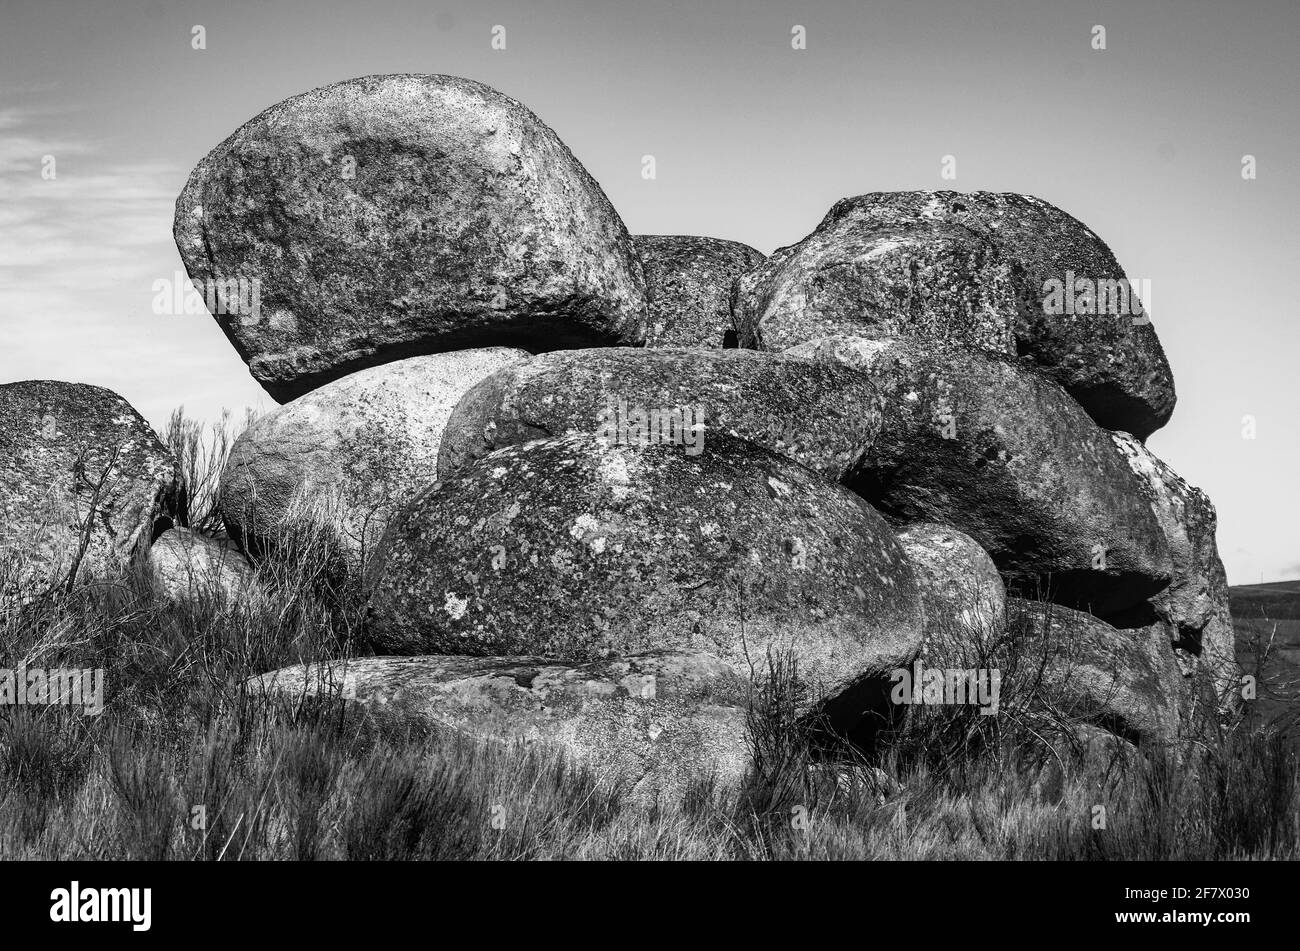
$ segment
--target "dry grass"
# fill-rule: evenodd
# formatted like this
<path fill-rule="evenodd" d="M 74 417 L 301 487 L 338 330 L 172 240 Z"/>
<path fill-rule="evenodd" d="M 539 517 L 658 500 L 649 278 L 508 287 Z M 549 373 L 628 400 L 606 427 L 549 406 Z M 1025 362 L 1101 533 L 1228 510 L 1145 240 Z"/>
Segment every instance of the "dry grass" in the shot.
<path fill-rule="evenodd" d="M 180 463 L 180 479 L 185 488 L 182 522 L 196 531 L 216 536 L 224 531 L 220 510 L 220 477 L 229 453 L 240 433 L 252 423 L 256 415 L 249 409 L 241 420 L 235 420 L 229 410 L 223 411 L 220 418 L 205 429 L 201 422 L 185 416 L 183 406 L 173 411 L 163 435 L 163 441 Z"/>
<path fill-rule="evenodd" d="M 450 734 L 376 732 L 332 700 L 290 708 L 243 690 L 248 677 L 286 664 L 347 654 L 355 617 L 312 598 L 310 584 L 287 586 L 273 573 L 262 573 L 268 595 L 240 605 L 175 606 L 157 602 L 127 579 L 52 594 L 0 625 L 0 665 L 105 667 L 109 702 L 99 718 L 61 707 L 0 708 L 0 858 L 143 858 L 200 860 L 621 858 L 625 859 L 1300 858 L 1296 758 L 1274 730 L 1246 720 L 1198 749 L 1086 764 L 1069 742 L 1045 743 L 1047 725 L 1068 726 L 1051 707 L 974 720 L 965 707 L 912 708 L 890 725 L 880 752 L 830 744 L 806 715 L 807 692 L 789 660 L 772 659 L 756 683 L 750 719 L 756 767 L 737 790 L 700 788 L 651 810 L 633 807 L 616 784 L 542 748 L 502 748 Z"/>

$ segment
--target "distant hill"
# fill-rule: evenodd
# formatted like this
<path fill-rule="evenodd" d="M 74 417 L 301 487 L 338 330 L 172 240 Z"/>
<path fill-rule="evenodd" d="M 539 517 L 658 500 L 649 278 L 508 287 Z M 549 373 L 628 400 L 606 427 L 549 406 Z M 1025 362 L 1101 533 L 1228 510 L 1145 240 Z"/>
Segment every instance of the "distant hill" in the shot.
<path fill-rule="evenodd" d="M 1262 584 L 1230 586 L 1229 591 L 1231 612 L 1235 620 L 1254 620 L 1264 617 L 1275 620 L 1284 619 L 1300 619 L 1300 580 Z"/>
<path fill-rule="evenodd" d="M 1257 711 L 1265 721 L 1286 721 L 1293 724 L 1288 731 L 1300 746 L 1300 731 L 1294 726 L 1297 706 L 1300 701 L 1300 580 L 1263 584 L 1231 586 L 1228 591 L 1236 636 L 1238 660 L 1246 673 L 1256 676 L 1259 682 Z M 1261 661 L 1265 646 L 1271 643 L 1266 660 Z"/>

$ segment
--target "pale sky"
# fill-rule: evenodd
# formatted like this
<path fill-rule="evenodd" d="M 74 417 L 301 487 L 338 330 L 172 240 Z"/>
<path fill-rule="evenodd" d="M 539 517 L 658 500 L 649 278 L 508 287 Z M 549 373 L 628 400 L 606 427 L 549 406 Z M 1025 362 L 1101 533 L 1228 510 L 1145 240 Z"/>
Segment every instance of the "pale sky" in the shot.
<path fill-rule="evenodd" d="M 1150 311 L 1175 373 L 1179 399 L 1173 421 L 1148 444 L 1186 478 L 1207 490 L 1219 509 L 1219 546 L 1233 584 L 1300 577 L 1300 324 L 1290 282 L 1299 256 L 1300 138 L 1300 5 L 1290 1 L 1223 4 L 1200 0 L 1064 3 L 976 0 L 945 2 L 691 2 L 541 0 L 472 2 L 297 0 L 0 0 L 0 382 L 47 377 L 112 387 L 160 428 L 175 405 L 211 419 L 224 407 L 273 406 L 208 315 L 155 316 L 152 285 L 182 269 L 171 237 L 172 205 L 194 163 L 244 121 L 278 100 L 326 83 L 370 73 L 429 72 L 465 75 L 520 99 L 556 130 L 604 188 L 632 232 L 700 234 L 741 240 L 765 252 L 802 239 L 840 197 L 881 190 L 947 187 L 1032 193 L 1073 213 L 1108 241 L 1131 279 L 1151 279 Z M 956 156 L 957 181 L 940 180 L 941 158 Z M 806 27 L 807 50 L 791 50 L 791 27 Z M 656 157 L 657 179 L 641 179 L 641 157 Z M 1106 26 L 1106 50 L 1091 49 L 1093 25 Z M 206 27 L 207 50 L 190 48 L 195 24 Z M 1258 179 L 1242 180 L 1241 161 L 1255 155 Z M 506 27 L 506 50 L 491 49 L 492 27 Z M 1245 416 L 1255 419 L 1256 439 L 1243 439 Z M 41 175 L 54 156 L 54 180 Z"/>

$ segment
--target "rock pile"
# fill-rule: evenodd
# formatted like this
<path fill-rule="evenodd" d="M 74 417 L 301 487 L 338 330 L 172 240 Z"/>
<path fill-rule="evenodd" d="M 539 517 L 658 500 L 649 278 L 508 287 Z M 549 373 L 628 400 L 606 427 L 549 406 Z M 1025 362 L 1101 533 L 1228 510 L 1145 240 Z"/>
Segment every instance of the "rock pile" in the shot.
<path fill-rule="evenodd" d="M 994 638 L 1015 614 L 1033 637 L 1067 646 L 1051 678 L 1078 699 L 1082 718 L 1136 743 L 1176 739 L 1191 695 L 1208 686 L 1226 696 L 1237 681 L 1212 506 L 1142 445 L 1174 410 L 1173 379 L 1149 316 L 1104 241 L 1071 216 L 1040 199 L 1012 194 L 874 193 L 839 201 L 809 237 L 768 257 L 738 242 L 692 236 L 630 236 L 603 193 L 551 131 L 521 105 L 478 84 L 439 76 L 385 76 L 340 83 L 287 100 L 246 124 L 199 165 L 177 204 L 176 237 L 195 279 L 261 278 L 265 311 L 258 319 L 216 317 L 272 395 L 297 398 L 239 440 L 227 474 L 230 529 L 258 536 L 284 516 L 287 496 L 313 484 L 354 486 L 343 520 L 352 530 L 375 511 L 384 530 L 365 569 L 372 648 L 408 661 L 367 661 L 365 682 L 412 679 L 441 686 L 405 692 L 420 716 L 472 731 L 555 739 L 593 729 L 604 715 L 587 701 L 563 709 L 521 687 L 508 700 L 533 711 L 507 730 L 496 717 L 447 713 L 447 684 L 505 664 L 571 671 L 671 651 L 750 676 L 771 650 L 788 653 L 829 709 L 851 720 L 876 704 L 891 671 L 959 641 Z M 639 777 L 655 746 L 609 739 Z M 1080 279 L 1099 295 L 1074 300 Z"/>
<path fill-rule="evenodd" d="M 337 689 L 370 714 L 509 740 L 554 742 L 641 790 L 677 788 L 685 771 L 736 777 L 745 770 L 744 710 L 754 677 L 776 653 L 793 660 L 815 699 L 845 727 L 879 709 L 893 671 L 942 656 L 936 645 L 998 636 L 1014 613 L 1066 658 L 1046 672 L 1091 727 L 1140 745 L 1176 740 L 1201 689 L 1229 696 L 1238 681 L 1212 505 L 1144 447 L 1175 407 L 1173 379 L 1151 321 L 1107 246 L 1082 223 L 1040 199 L 1013 194 L 873 193 L 839 201 L 810 236 L 767 257 L 737 242 L 685 236 L 630 236 L 605 194 L 553 132 L 522 105 L 480 84 L 448 76 L 399 75 L 356 78 L 290 98 L 246 123 L 198 164 L 176 205 L 175 238 L 191 278 L 217 288 L 215 317 L 259 383 L 285 405 L 240 436 L 223 478 L 223 517 L 253 557 L 273 557 L 275 533 L 299 513 L 296 500 L 331 489 L 342 501 L 330 520 L 369 597 L 366 634 L 376 655 L 339 664 L 287 669 L 261 678 L 264 689 L 293 696 Z M 170 470 L 135 414 L 107 393 L 60 383 L 1 387 L 4 505 L 12 527 L 35 532 L 33 486 L 51 487 L 61 505 L 57 532 L 76 535 L 73 431 L 131 433 L 100 550 L 120 554 L 157 528 Z M 1061 312 L 1059 287 L 1082 280 L 1105 292 Z M 41 420 L 55 394 L 66 415 L 46 437 Z"/>

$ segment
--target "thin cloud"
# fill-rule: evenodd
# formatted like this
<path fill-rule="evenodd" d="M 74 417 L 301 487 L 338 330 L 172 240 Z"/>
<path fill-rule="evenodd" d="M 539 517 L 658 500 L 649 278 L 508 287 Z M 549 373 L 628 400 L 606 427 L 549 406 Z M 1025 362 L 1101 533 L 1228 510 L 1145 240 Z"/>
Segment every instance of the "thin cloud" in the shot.
<path fill-rule="evenodd" d="M 184 180 L 178 167 L 162 161 L 114 162 L 106 156 L 104 143 L 68 136 L 66 126 L 57 134 L 44 135 L 41 128 L 58 110 L 38 108 L 0 107 L 0 128 L 13 131 L 0 139 L 0 260 L 6 265 L 0 271 L 0 380 L 24 379 L 52 353 L 59 353 L 82 374 L 97 366 L 97 376 L 137 372 L 140 354 L 150 354 L 158 319 L 151 311 L 152 281 L 175 274 L 176 254 L 170 233 L 176 181 Z M 54 178 L 42 177 L 44 155 L 54 155 Z"/>

